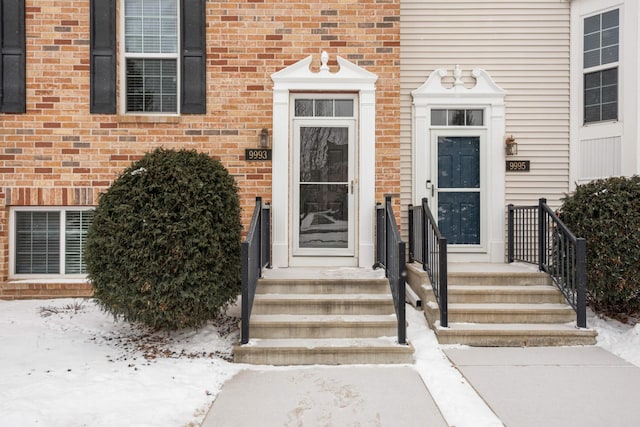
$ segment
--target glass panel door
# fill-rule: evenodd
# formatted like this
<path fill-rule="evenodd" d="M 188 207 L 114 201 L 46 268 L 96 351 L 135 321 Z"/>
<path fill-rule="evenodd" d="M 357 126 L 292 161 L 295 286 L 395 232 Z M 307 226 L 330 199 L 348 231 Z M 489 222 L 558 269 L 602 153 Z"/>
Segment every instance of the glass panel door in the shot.
<path fill-rule="evenodd" d="M 459 245 L 477 245 L 481 244 L 480 171 L 480 136 L 437 136 L 437 207 L 438 225 L 443 235 L 447 238 L 448 244 Z"/>
<path fill-rule="evenodd" d="M 321 256 L 344 256 L 353 255 L 353 221 L 354 215 L 353 174 L 353 125 L 347 121 L 331 120 L 329 125 L 312 121 L 296 121 L 295 131 L 294 192 L 293 205 L 294 217 L 294 255 Z"/>

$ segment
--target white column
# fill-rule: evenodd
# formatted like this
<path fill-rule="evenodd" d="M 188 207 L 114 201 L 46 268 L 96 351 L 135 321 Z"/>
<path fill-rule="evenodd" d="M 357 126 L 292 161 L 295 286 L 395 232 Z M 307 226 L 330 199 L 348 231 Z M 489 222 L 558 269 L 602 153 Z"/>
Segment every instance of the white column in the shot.
<path fill-rule="evenodd" d="M 374 264 L 375 250 L 374 240 L 375 218 L 375 189 L 376 185 L 375 172 L 375 162 L 376 156 L 375 147 L 376 143 L 375 124 L 376 119 L 375 104 L 375 88 L 370 89 L 364 89 L 360 91 L 360 119 L 359 181 L 358 185 L 360 198 L 359 203 L 359 267 L 369 268 Z"/>
<path fill-rule="evenodd" d="M 273 93 L 272 170 L 272 241 L 273 249 L 272 258 L 274 267 L 288 267 L 289 231 L 288 223 L 289 213 L 289 197 L 290 189 L 288 173 L 289 165 L 289 90 L 275 87 Z"/>

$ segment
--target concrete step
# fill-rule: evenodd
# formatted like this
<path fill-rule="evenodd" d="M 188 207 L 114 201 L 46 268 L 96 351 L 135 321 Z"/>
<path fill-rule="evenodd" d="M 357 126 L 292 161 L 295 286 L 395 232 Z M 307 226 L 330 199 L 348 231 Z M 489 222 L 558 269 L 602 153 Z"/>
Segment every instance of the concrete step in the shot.
<path fill-rule="evenodd" d="M 260 339 L 252 340 L 249 346 L 234 346 L 234 362 L 241 363 L 275 365 L 300 365 L 323 364 L 331 365 L 344 364 L 398 364 L 413 363 L 413 347 L 409 345 L 400 345 L 392 338 L 384 339 L 323 339 L 319 340 L 307 339 Z"/>
<path fill-rule="evenodd" d="M 325 338 L 367 338 L 392 337 L 397 335 L 397 322 L 395 314 L 385 315 L 281 315 L 251 315 L 251 338 L 312 338 L 316 339 Z"/>
<path fill-rule="evenodd" d="M 556 346 L 595 345 L 597 333 L 590 329 L 577 329 L 574 324 L 485 324 L 459 323 L 449 323 L 448 328 L 442 328 L 437 321 L 433 328 L 440 343 L 445 344 L 460 344 L 472 346 Z"/>
<path fill-rule="evenodd" d="M 417 264 L 410 264 L 407 269 L 409 286 L 422 298 L 425 316 L 435 332 L 439 342 L 445 344 L 462 344 L 474 346 L 538 346 L 593 345 L 597 334 L 594 330 L 576 328 L 576 315 L 574 310 L 567 305 L 561 293 L 552 283 L 550 278 L 544 273 L 529 270 L 529 266 L 501 264 L 473 265 L 460 264 L 452 265 L 448 275 L 449 303 L 449 328 L 440 327 L 440 312 L 427 274 Z"/>
<path fill-rule="evenodd" d="M 323 314 L 327 315 L 340 314 L 350 315 L 361 314 L 391 314 L 395 313 L 391 294 L 378 294 L 260 294 L 255 296 L 252 314 L 304 314 L 308 315 Z"/>
<path fill-rule="evenodd" d="M 564 298 L 559 290 L 555 287 L 551 285 L 533 285 L 527 286 L 501 285 L 497 286 L 477 285 L 453 285 L 448 287 L 449 303 L 555 303 L 559 304 L 564 303 Z"/>
<path fill-rule="evenodd" d="M 504 271 L 500 272 L 448 272 L 448 286 L 463 285 L 494 286 L 528 286 L 551 285 L 552 281 L 546 273 L 532 271 L 530 272 L 517 271 L 509 272 Z"/>
<path fill-rule="evenodd" d="M 575 321 L 575 312 L 570 306 L 563 304 L 510 304 L 488 303 L 486 304 L 449 304 L 448 311 L 450 322 L 483 323 L 564 323 Z"/>
<path fill-rule="evenodd" d="M 358 279 L 329 278 L 321 279 L 297 278 L 263 278 L 258 281 L 250 322 L 250 342 L 246 345 L 239 345 L 234 348 L 234 361 L 244 363 L 282 365 L 374 363 L 413 363 L 413 348 L 409 345 L 397 345 L 397 321 L 388 280 L 370 277 Z"/>
<path fill-rule="evenodd" d="M 378 294 L 376 293 L 387 294 L 390 292 L 389 283 L 386 279 L 377 279 L 373 278 L 363 279 L 297 279 L 293 278 L 289 279 L 263 278 L 258 281 L 257 294 L 287 294 L 285 295 L 297 294 Z"/>

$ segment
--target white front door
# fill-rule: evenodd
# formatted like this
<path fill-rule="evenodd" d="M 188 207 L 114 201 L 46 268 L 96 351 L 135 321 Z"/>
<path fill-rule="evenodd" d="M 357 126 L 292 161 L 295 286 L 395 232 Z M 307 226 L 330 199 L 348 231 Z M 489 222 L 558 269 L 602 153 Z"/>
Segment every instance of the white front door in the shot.
<path fill-rule="evenodd" d="M 356 265 L 357 213 L 357 167 L 356 156 L 357 150 L 355 106 L 355 97 L 332 95 L 328 97 L 296 97 L 294 101 L 291 180 L 292 187 L 291 208 L 291 265 L 328 265 Z"/>

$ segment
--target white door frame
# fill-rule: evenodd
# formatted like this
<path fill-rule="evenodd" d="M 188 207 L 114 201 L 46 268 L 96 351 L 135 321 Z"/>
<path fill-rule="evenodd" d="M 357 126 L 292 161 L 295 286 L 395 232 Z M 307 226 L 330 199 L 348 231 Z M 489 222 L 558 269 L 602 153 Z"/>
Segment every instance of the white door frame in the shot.
<path fill-rule="evenodd" d="M 375 174 L 376 108 L 375 89 L 376 75 L 338 56 L 339 71 L 331 73 L 328 66 L 328 55 L 323 51 L 319 73 L 310 70 L 312 55 L 276 73 L 271 76 L 274 83 L 273 94 L 272 202 L 272 259 L 274 267 L 286 267 L 306 264 L 319 266 L 338 265 L 341 260 L 346 265 L 370 268 L 374 262 Z M 300 257 L 294 258 L 300 264 L 291 263 L 290 214 L 291 181 L 290 177 L 291 129 L 293 123 L 291 111 L 291 94 L 296 92 L 337 93 L 354 93 L 358 94 L 357 115 L 357 139 L 360 147 L 357 153 L 358 174 L 355 180 L 358 197 L 356 257 L 329 260 L 317 257 L 307 259 Z"/>
<path fill-rule="evenodd" d="M 461 70 L 457 65 L 453 73 L 452 85 L 444 86 L 442 81 L 447 75 L 447 69 L 436 69 L 422 85 L 412 92 L 413 99 L 412 114 L 413 204 L 418 205 L 423 197 L 430 197 L 431 190 L 427 188 L 426 182 L 433 175 L 432 144 L 431 134 L 439 129 L 431 124 L 431 109 L 438 108 L 473 109 L 483 109 L 487 141 L 481 154 L 486 160 L 486 204 L 486 247 L 480 251 L 470 248 L 464 251 L 454 250 L 450 259 L 454 261 L 504 262 L 505 258 L 505 152 L 504 148 L 505 128 L 505 108 L 504 99 L 506 92 L 498 86 L 487 72 L 481 69 L 472 70 L 471 75 L 475 81 L 473 87 L 466 87 Z"/>

